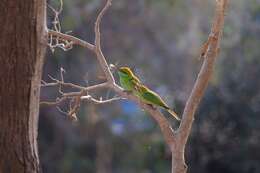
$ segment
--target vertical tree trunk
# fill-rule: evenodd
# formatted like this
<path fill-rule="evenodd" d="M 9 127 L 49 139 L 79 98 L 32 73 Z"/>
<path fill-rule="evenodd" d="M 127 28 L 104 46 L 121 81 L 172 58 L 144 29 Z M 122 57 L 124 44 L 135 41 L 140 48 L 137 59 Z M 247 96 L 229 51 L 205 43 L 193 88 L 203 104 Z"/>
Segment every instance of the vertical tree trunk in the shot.
<path fill-rule="evenodd" d="M 47 35 L 45 23 L 45 0 L 2 0 L 0 4 L 0 54 L 0 173 L 34 173 L 39 172 L 39 164 L 37 144 L 38 117 L 39 103 L 40 86 L 42 67 L 44 56 Z"/>
<path fill-rule="evenodd" d="M 185 162 L 184 153 L 185 148 L 182 146 L 174 146 L 174 148 L 172 154 L 172 171 L 170 172 L 175 173 L 186 173 L 187 171 L 187 166 Z"/>

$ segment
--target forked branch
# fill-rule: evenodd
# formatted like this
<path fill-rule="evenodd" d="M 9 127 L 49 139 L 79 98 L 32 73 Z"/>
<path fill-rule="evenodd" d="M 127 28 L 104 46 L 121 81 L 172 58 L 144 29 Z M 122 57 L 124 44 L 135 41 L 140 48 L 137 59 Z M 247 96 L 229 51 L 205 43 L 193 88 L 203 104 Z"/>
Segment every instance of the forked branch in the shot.
<path fill-rule="evenodd" d="M 112 0 L 107 0 L 104 6 L 98 15 L 95 24 L 95 44 L 93 45 L 88 42 L 82 40 L 67 34 L 62 33 L 58 31 L 50 30 L 48 31 L 49 38 L 54 37 L 59 39 L 63 41 L 69 41 L 73 45 L 78 45 L 88 49 L 94 52 L 99 63 L 105 75 L 107 81 L 104 86 L 101 86 L 101 88 L 109 88 L 114 90 L 119 96 L 118 98 L 114 98 L 107 100 L 99 100 L 91 98 L 89 94 L 85 95 L 90 88 L 86 89 L 83 87 L 81 91 L 77 92 L 67 93 L 63 93 L 62 97 L 58 101 L 59 104 L 61 100 L 64 101 L 63 97 L 69 98 L 78 96 L 77 98 L 81 97 L 83 99 L 87 99 L 96 103 L 96 104 L 105 103 L 121 99 L 127 99 L 135 101 L 142 108 L 150 114 L 156 121 L 159 125 L 166 141 L 169 146 L 173 143 L 174 139 L 174 135 L 173 130 L 170 124 L 164 116 L 157 110 L 155 110 L 149 106 L 140 102 L 140 100 L 136 97 L 123 92 L 123 89 L 117 85 L 108 64 L 104 55 L 101 48 L 101 42 L 100 25 L 103 17 L 105 13 L 108 9 L 112 2 Z M 48 86 L 56 86 L 62 83 L 60 81 L 56 81 L 48 84 L 46 83 L 43 85 Z M 77 99 L 77 103 L 72 112 L 75 113 L 80 103 L 80 99 Z M 69 86 L 73 87 L 73 84 L 69 83 L 64 83 L 63 81 L 62 85 Z M 76 88 L 81 88 L 77 86 Z M 46 104 L 46 102 L 43 103 Z M 55 103 L 50 104 L 56 104 Z"/>
<path fill-rule="evenodd" d="M 180 126 L 177 131 L 174 130 L 168 120 L 158 111 L 143 103 L 134 95 L 125 93 L 122 88 L 117 85 L 105 57 L 102 52 L 101 45 L 101 40 L 100 27 L 101 21 L 105 13 L 108 9 L 112 2 L 112 0 L 106 0 L 106 3 L 98 15 L 95 24 L 95 41 L 94 45 L 70 35 L 64 34 L 57 30 L 49 30 L 49 39 L 55 37 L 55 39 L 66 43 L 71 43 L 68 45 L 79 45 L 94 52 L 99 63 L 106 77 L 106 82 L 104 83 L 93 86 L 85 87 L 80 86 L 69 83 L 65 83 L 64 81 L 55 80 L 51 83 L 43 83 L 44 86 L 61 86 L 73 87 L 79 89 L 79 92 L 63 93 L 61 98 L 56 101 L 58 104 L 66 98 L 72 99 L 72 104 L 69 114 L 73 117 L 76 113 L 82 100 L 89 100 L 96 104 L 108 103 L 116 100 L 127 99 L 134 101 L 143 109 L 149 113 L 156 121 L 160 127 L 165 140 L 167 144 L 170 148 L 173 154 L 172 161 L 173 159 L 172 173 L 185 173 L 187 169 L 184 158 L 184 151 L 187 140 L 190 133 L 195 113 L 208 85 L 210 78 L 212 75 L 215 61 L 219 51 L 219 44 L 221 39 L 222 31 L 224 24 L 225 11 L 227 6 L 228 0 L 216 0 L 216 6 L 215 15 L 212 26 L 210 35 L 209 35 L 208 40 L 203 46 L 201 54 L 204 58 L 202 66 L 197 78 L 194 86 L 185 106 Z M 119 96 L 107 100 L 97 99 L 93 98 L 89 93 L 92 89 L 109 88 L 115 91 Z"/>

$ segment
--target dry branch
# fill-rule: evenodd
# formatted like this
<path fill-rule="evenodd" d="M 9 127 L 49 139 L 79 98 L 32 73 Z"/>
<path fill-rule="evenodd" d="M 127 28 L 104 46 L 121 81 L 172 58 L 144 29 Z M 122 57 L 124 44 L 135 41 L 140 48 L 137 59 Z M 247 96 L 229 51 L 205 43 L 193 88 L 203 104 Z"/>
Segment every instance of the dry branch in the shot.
<path fill-rule="evenodd" d="M 224 21 L 225 11 L 227 4 L 227 0 L 217 0 L 215 14 L 210 34 L 207 43 L 207 48 L 204 56 L 204 60 L 196 81 L 191 93 L 186 103 L 183 114 L 182 119 L 178 132 L 183 144 L 185 144 L 187 141 L 191 128 L 194 117 L 195 112 L 200 102 L 200 101 L 204 94 L 209 82 L 210 78 L 212 75 L 216 58 L 218 54 L 219 48 L 219 44 L 221 39 L 222 31 L 224 25 Z"/>
<path fill-rule="evenodd" d="M 124 99 L 124 98 L 119 97 L 115 97 L 110 99 L 103 100 L 101 97 L 99 100 L 92 97 L 93 96 L 87 95 L 89 96 L 83 96 L 82 95 L 81 100 L 87 100 L 92 102 L 96 104 L 102 104 L 111 103 L 111 102 Z"/>
<path fill-rule="evenodd" d="M 202 52 L 204 59 L 201 69 L 196 80 L 195 84 L 189 97 L 186 103 L 183 114 L 181 123 L 179 128 L 177 131 L 176 139 L 176 143 L 174 143 L 174 149 L 172 152 L 172 173 L 187 173 L 187 168 L 184 157 L 184 152 L 187 141 L 190 134 L 192 125 L 194 120 L 194 115 L 207 87 L 213 72 L 215 60 L 216 60 L 219 50 L 219 46 L 221 38 L 223 28 L 224 24 L 225 11 L 227 6 L 228 0 L 216 0 L 216 7 L 215 14 L 210 34 L 208 40 L 204 46 L 204 52 Z"/>
<path fill-rule="evenodd" d="M 71 42 L 72 42 L 73 45 L 78 45 L 86 48 L 92 51 L 96 50 L 95 49 L 95 46 L 90 43 L 87 42 L 82 40 L 70 35 L 61 33 L 61 32 L 56 31 L 52 30 L 49 29 L 48 32 L 49 37 L 55 37 L 59 39 L 64 41 L 65 40 Z"/>
<path fill-rule="evenodd" d="M 107 0 L 105 5 L 99 14 L 96 20 L 95 25 L 95 51 L 97 58 L 98 61 L 101 66 L 102 69 L 107 79 L 111 86 L 115 83 L 115 81 L 108 64 L 105 57 L 104 56 L 101 49 L 101 38 L 100 29 L 100 25 L 102 18 L 103 17 L 105 13 L 108 9 L 112 2 L 112 0 Z"/>
<path fill-rule="evenodd" d="M 121 87 L 119 87 L 116 83 L 105 57 L 103 54 L 101 47 L 101 43 L 100 24 L 105 13 L 108 9 L 111 4 L 112 0 L 107 0 L 106 3 L 98 15 L 95 24 L 95 46 L 87 42 L 72 36 L 58 32 L 59 31 L 49 30 L 49 36 L 55 36 L 62 40 L 69 41 L 73 43 L 89 49 L 95 53 L 98 61 L 106 77 L 107 81 L 104 85 L 100 86 L 100 88 L 106 88 L 108 87 L 114 90 L 121 98 L 125 98 L 134 101 L 139 104 L 139 106 L 149 113 L 156 121 L 159 125 L 166 141 L 169 146 L 173 143 L 174 139 L 173 137 L 174 135 L 173 130 L 170 124 L 166 118 L 157 110 L 155 110 L 149 106 L 144 104 L 140 102 L 138 98 L 132 95 L 126 94 Z M 64 93 L 62 97 L 71 98 L 69 97 L 85 98 L 90 96 L 83 96 L 91 89 L 88 86 L 88 90 L 84 89 L 79 92 Z M 60 81 L 56 81 L 56 83 L 46 83 L 42 86 L 56 86 L 61 84 L 67 86 L 73 87 L 73 84 L 69 83 L 65 83 Z M 111 99 L 113 100 L 102 101 L 102 103 L 107 103 L 118 99 Z M 77 104 L 77 108 L 80 103 L 78 98 Z M 75 113 L 76 108 L 74 107 L 72 112 Z M 55 102 L 52 102 L 51 105 L 55 104 Z M 45 101 L 44 104 L 48 104 Z M 98 103 L 97 101 L 96 99 L 96 103 Z M 79 88 L 81 87 L 76 87 Z"/>

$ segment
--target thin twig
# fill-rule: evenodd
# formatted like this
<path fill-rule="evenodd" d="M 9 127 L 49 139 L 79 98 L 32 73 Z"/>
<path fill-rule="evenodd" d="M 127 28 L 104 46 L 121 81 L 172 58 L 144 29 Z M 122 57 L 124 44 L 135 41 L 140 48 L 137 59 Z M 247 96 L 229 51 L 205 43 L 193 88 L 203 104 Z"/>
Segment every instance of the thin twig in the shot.
<path fill-rule="evenodd" d="M 54 36 L 58 37 L 59 38 L 63 38 L 61 39 L 66 40 L 71 42 L 75 45 L 77 45 L 87 48 L 92 51 L 96 50 L 95 49 L 95 46 L 90 43 L 87 42 L 73 36 L 59 32 L 52 30 L 49 29 L 48 31 L 48 35 L 53 37 Z"/>
<path fill-rule="evenodd" d="M 49 101 L 41 101 L 40 104 L 41 105 L 51 106 L 58 105 L 67 100 L 69 97 L 61 97 L 63 98 L 58 98 L 57 100 L 53 102 Z"/>
<path fill-rule="evenodd" d="M 105 13 L 108 9 L 112 2 L 112 0 L 107 0 L 105 5 L 99 14 L 96 20 L 95 25 L 95 45 L 96 47 L 95 52 L 100 65 L 101 65 L 102 69 L 103 70 L 106 77 L 108 81 L 112 86 L 115 82 L 114 78 L 111 72 L 108 64 L 105 57 L 104 56 L 101 49 L 101 42 L 100 29 L 100 25 L 102 18 L 103 17 Z"/>
<path fill-rule="evenodd" d="M 57 80 L 56 82 L 48 83 L 47 84 L 44 80 L 45 83 L 41 84 L 41 87 L 48 87 L 59 86 L 60 85 L 73 88 L 81 90 L 87 88 L 82 86 L 81 86 L 71 83 L 64 83 L 66 82 L 62 83 L 61 81 Z"/>
<path fill-rule="evenodd" d="M 82 96 L 81 98 L 82 102 L 83 100 L 87 100 L 92 102 L 96 104 L 101 104 L 112 103 L 110 102 L 121 100 L 126 98 L 119 97 L 115 97 L 110 99 L 103 100 L 100 98 L 99 100 L 92 97 L 93 96 L 88 95 L 86 96 Z"/>

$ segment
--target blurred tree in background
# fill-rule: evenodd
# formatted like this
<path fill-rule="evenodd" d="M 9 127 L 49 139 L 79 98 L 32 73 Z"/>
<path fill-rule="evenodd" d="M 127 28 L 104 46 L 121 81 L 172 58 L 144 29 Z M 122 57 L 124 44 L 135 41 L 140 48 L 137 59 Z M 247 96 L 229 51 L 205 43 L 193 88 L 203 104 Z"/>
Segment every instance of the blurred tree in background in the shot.
<path fill-rule="evenodd" d="M 260 118 L 260 48 L 260 0 L 237 0 L 230 2 L 220 53 L 214 75 L 196 117 L 186 154 L 190 172 L 195 173 L 260 173 Z M 193 84 L 201 62 L 198 58 L 200 47 L 207 37 L 214 7 L 214 1 L 197 0 L 119 0 L 114 0 L 112 7 L 104 18 L 101 30 L 103 51 L 109 63 L 130 66 L 148 86 L 160 93 L 167 102 L 179 112 L 183 107 Z M 86 103 L 81 109 L 78 123 L 73 124 L 62 114 L 54 108 L 46 107 L 41 108 L 40 120 L 39 143 L 40 157 L 44 173 L 60 172 L 65 173 L 75 172 L 118 173 L 159 173 L 170 172 L 171 153 L 164 145 L 163 138 L 159 129 L 150 117 L 133 103 L 128 101 L 119 101 L 106 105 L 95 105 Z M 64 80 L 83 85 L 90 85 L 104 80 L 103 74 L 91 52 L 78 47 L 66 52 L 58 50 L 53 54 L 49 50 L 47 59 L 45 63 L 43 79 L 48 81 L 48 74 L 59 78 L 59 68 L 63 67 L 66 71 Z M 72 31 L 73 35 L 93 43 L 94 36 L 93 25 L 99 8 L 103 2 L 102 0 L 76 0 L 72 1 L 64 0 L 64 7 L 61 17 L 62 32 Z M 58 92 L 52 88 L 42 88 L 41 100 L 55 99 Z M 55 7 L 59 5 L 58 1 L 52 0 L 47 3 Z M 48 10 L 49 23 L 54 15 Z M 109 96 L 114 93 L 105 93 Z"/>

